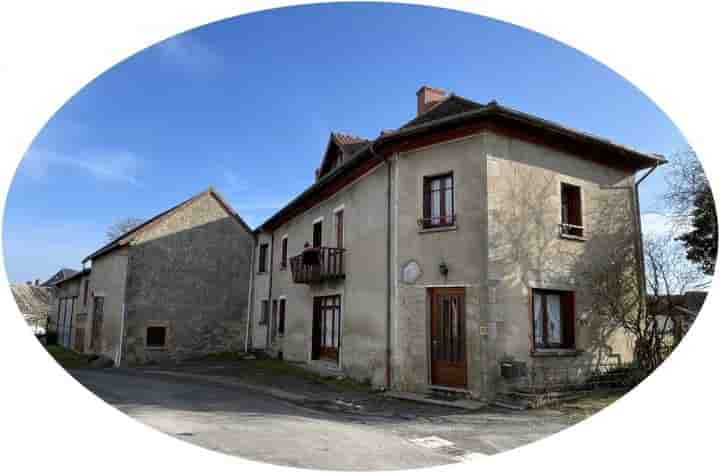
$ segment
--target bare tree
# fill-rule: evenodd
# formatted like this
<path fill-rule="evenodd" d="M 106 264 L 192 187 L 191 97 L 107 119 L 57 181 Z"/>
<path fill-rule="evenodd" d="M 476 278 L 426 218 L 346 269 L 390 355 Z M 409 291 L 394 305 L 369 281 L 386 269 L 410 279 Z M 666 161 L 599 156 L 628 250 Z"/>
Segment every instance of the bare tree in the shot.
<path fill-rule="evenodd" d="M 672 295 L 682 294 L 703 279 L 702 271 L 686 259 L 681 245 L 673 240 L 672 234 L 646 236 L 644 244 L 647 287 L 641 287 L 641 280 L 637 276 L 637 265 L 630 234 L 625 244 L 618 244 L 608 251 L 608 257 L 587 267 L 584 275 L 587 281 L 592 310 L 608 327 L 625 332 L 632 337 L 636 362 L 644 371 L 651 372 L 660 364 L 679 341 L 676 337 L 667 336 L 673 327 L 671 314 L 679 302 Z M 649 308 L 645 300 L 649 294 L 654 306 Z M 622 241 L 615 234 L 609 241 Z M 664 317 L 657 316 L 665 313 Z"/>
<path fill-rule="evenodd" d="M 676 230 L 683 232 L 678 238 L 684 245 L 687 258 L 700 266 L 706 275 L 713 275 L 718 249 L 718 229 L 716 212 L 713 195 L 705 172 L 696 155 L 693 151 L 689 150 L 684 152 L 675 154 L 670 161 L 670 170 L 667 178 L 668 190 L 664 196 L 667 203 L 670 208 Z"/>
<path fill-rule="evenodd" d="M 666 179 L 668 189 L 664 195 L 664 199 L 669 205 L 672 215 L 684 225 L 690 217 L 695 204 L 695 197 L 709 186 L 705 172 L 695 152 L 691 150 L 687 150 L 675 154 L 670 158 L 669 169 Z"/>
<path fill-rule="evenodd" d="M 107 241 L 112 241 L 124 234 L 135 228 L 139 225 L 145 221 L 138 218 L 129 217 L 121 220 L 110 225 L 106 231 L 106 235 Z"/>

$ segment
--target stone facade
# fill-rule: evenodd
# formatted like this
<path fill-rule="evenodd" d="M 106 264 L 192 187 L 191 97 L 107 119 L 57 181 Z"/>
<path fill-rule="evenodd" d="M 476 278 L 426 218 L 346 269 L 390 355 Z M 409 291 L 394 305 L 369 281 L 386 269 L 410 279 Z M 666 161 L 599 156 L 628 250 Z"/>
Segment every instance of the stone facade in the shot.
<path fill-rule="evenodd" d="M 476 398 L 490 398 L 515 381 L 501 377 L 501 361 L 521 362 L 526 370 L 564 370 L 564 376 L 583 377 L 592 361 L 632 362 L 630 340 L 621 333 L 607 331 L 590 314 L 580 265 L 606 260 L 609 247 L 635 241 L 640 225 L 635 219 L 634 174 L 630 171 L 621 171 L 578 156 L 485 130 L 468 136 L 393 155 L 361 179 L 275 229 L 259 234 L 257 243 L 271 245 L 270 273 L 254 274 L 252 324 L 252 345 L 291 360 L 311 362 L 313 295 L 340 294 L 342 301 L 342 325 L 338 368 L 353 378 L 384 386 L 386 369 L 387 294 L 390 290 L 391 388 L 423 392 L 431 386 L 430 347 L 430 289 L 443 287 L 464 288 L 466 328 L 467 390 Z M 299 254 L 305 242 L 312 241 L 313 223 L 320 218 L 332 223 L 333 210 L 342 205 L 345 210 L 346 279 L 330 284 L 293 284 L 289 270 L 279 270 L 281 239 L 288 237 L 288 256 Z M 533 348 L 531 298 L 532 289 L 572 291 L 575 305 L 575 346 L 572 350 L 540 351 Z M 449 172 L 453 173 L 455 225 L 443 229 L 424 230 L 417 221 L 423 216 L 423 178 Z M 585 238 L 572 240 L 560 237 L 561 210 L 560 191 L 562 182 L 581 187 Z M 284 338 L 269 335 L 270 324 L 260 323 L 262 302 L 286 298 L 287 318 Z M 334 242 L 334 225 L 323 226 L 323 242 Z M 387 285 L 387 231 L 390 235 L 391 285 Z M 388 231 L 388 188 L 391 202 L 391 225 Z"/>
<path fill-rule="evenodd" d="M 386 205 L 387 187 L 387 165 L 380 165 L 360 180 L 277 229 L 271 234 L 262 232 L 258 237 L 258 245 L 270 244 L 269 262 L 272 272 L 258 274 L 258 262 L 256 257 L 254 270 L 252 336 L 252 348 L 266 349 L 274 354 L 283 353 L 284 359 L 311 363 L 313 311 L 313 298 L 319 296 L 340 295 L 342 309 L 340 325 L 342 347 L 340 353 L 339 366 L 353 377 L 379 385 L 384 383 L 386 303 L 387 231 Z M 338 210 L 343 210 L 345 279 L 310 285 L 293 283 L 290 268 L 280 269 L 282 237 L 288 237 L 288 258 L 299 255 L 305 243 L 313 241 L 313 223 L 322 221 L 322 236 L 323 246 L 337 247 L 335 216 Z M 272 341 L 269 332 L 271 324 L 262 324 L 260 318 L 262 300 L 272 301 L 286 299 L 286 318 L 285 335 Z M 269 285 L 272 273 L 272 290 Z"/>
<path fill-rule="evenodd" d="M 128 238 L 128 243 L 93 259 L 92 274 L 93 296 L 104 298 L 101 344 L 96 351 L 112 358 L 119 364 L 139 364 L 156 361 L 175 361 L 215 352 L 244 350 L 251 254 L 254 242 L 253 234 L 212 190 L 191 199 L 140 229 Z M 149 343 L 152 330 L 162 332 L 163 344 Z"/>

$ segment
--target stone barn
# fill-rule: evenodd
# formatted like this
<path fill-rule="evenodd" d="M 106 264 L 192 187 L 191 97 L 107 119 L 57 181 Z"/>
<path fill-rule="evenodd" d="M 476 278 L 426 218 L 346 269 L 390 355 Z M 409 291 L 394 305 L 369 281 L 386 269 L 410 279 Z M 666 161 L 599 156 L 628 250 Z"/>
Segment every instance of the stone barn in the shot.
<path fill-rule="evenodd" d="M 181 360 L 210 353 L 243 349 L 245 341 L 249 278 L 254 240 L 253 232 L 215 189 L 209 189 L 148 220 L 83 259 L 83 264 L 91 262 L 88 351 L 113 358 L 115 365 Z"/>

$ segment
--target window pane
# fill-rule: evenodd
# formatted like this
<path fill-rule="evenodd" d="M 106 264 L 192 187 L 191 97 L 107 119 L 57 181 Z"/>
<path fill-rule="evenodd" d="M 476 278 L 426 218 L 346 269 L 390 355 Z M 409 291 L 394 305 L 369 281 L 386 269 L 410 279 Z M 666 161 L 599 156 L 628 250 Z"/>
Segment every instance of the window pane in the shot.
<path fill-rule="evenodd" d="M 452 196 L 453 191 L 451 186 L 445 190 L 445 209 L 444 215 L 449 216 L 450 216 L 454 213 L 453 210 L 453 194 Z"/>
<path fill-rule="evenodd" d="M 542 296 L 539 294 L 534 294 L 533 296 L 534 310 L 533 308 L 534 322 L 534 332 L 535 346 L 540 348 L 543 344 L 542 336 L 543 330 L 542 302 Z"/>
<path fill-rule="evenodd" d="M 548 330 L 547 337 L 548 344 L 557 345 L 562 344 L 561 310 L 560 301 L 560 296 L 556 294 L 549 294 L 546 296 L 547 304 Z"/>

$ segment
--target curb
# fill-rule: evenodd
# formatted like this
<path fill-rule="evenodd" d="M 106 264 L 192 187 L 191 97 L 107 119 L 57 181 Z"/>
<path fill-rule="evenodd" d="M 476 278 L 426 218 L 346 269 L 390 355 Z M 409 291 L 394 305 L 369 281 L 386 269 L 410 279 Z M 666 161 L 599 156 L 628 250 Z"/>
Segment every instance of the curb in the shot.
<path fill-rule="evenodd" d="M 396 399 L 438 405 L 463 409 L 471 411 L 479 410 L 483 408 L 487 407 L 487 403 L 465 399 L 454 401 L 448 401 L 430 398 L 426 396 L 418 394 L 402 392 L 389 391 L 384 394 L 384 396 Z"/>
<path fill-rule="evenodd" d="M 139 373 L 173 376 L 178 378 L 182 378 L 223 384 L 228 386 L 237 387 L 264 394 L 283 400 L 293 402 L 305 402 L 311 400 L 309 397 L 277 389 L 239 381 L 233 378 L 221 376 L 215 376 L 173 371 L 157 370 L 143 370 L 138 372 Z"/>

